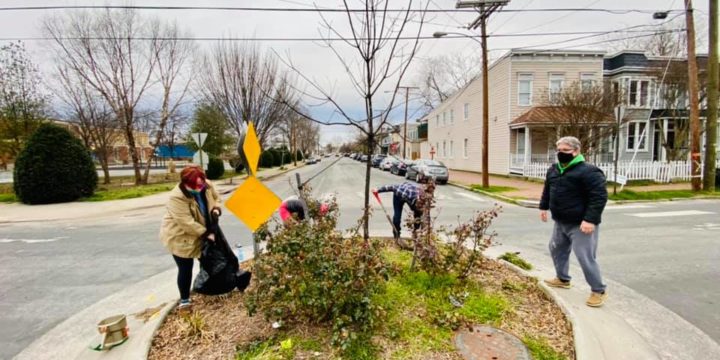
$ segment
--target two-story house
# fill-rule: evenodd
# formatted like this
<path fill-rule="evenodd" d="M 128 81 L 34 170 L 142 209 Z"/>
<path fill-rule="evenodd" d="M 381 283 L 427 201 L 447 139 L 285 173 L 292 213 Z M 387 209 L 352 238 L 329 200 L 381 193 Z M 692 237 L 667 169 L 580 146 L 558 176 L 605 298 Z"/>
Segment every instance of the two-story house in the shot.
<path fill-rule="evenodd" d="M 622 97 L 622 103 L 626 109 L 620 130 L 619 143 L 619 160 L 657 161 L 688 160 L 688 148 L 690 144 L 688 114 L 689 101 L 687 91 L 687 59 L 667 57 L 647 56 L 641 51 L 623 51 L 606 57 L 604 63 L 604 75 L 611 85 L 611 90 Z M 697 58 L 701 80 L 704 76 L 708 58 L 700 54 Z M 703 86 L 701 91 L 701 124 L 705 121 L 706 100 L 703 95 L 705 91 Z"/>
<path fill-rule="evenodd" d="M 539 154 L 546 158 L 550 150 L 554 148 L 554 140 L 549 138 L 543 128 L 557 119 L 549 119 L 544 114 L 545 98 L 550 94 L 560 92 L 565 85 L 574 82 L 598 83 L 603 79 L 603 52 L 578 50 L 560 51 L 538 50 L 512 50 L 489 66 L 488 76 L 489 84 L 489 172 L 496 174 L 510 174 L 513 167 L 530 162 L 533 154 Z M 427 115 L 430 146 L 435 149 L 435 159 L 442 161 L 451 169 L 481 172 L 482 165 L 482 80 L 479 76 Z"/>

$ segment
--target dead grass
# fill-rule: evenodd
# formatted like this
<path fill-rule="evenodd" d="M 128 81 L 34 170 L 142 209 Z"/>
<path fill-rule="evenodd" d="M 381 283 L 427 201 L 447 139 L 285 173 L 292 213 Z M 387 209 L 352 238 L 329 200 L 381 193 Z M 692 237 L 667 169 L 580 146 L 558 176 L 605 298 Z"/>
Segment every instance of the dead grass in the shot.
<path fill-rule="evenodd" d="M 521 339 L 528 337 L 535 338 L 543 338 L 547 340 L 547 344 L 555 351 L 564 355 L 569 359 L 574 359 L 574 345 L 572 335 L 572 327 L 560 309 L 539 287 L 536 279 L 523 276 L 511 270 L 497 261 L 487 260 L 483 263 L 482 269 L 477 277 L 488 291 L 502 293 L 511 301 L 512 305 L 511 309 L 502 320 L 500 328 L 516 335 Z"/>
<path fill-rule="evenodd" d="M 193 313 L 183 315 L 174 310 L 170 313 L 154 338 L 148 360 L 173 359 L 340 359 L 339 353 L 330 346 L 330 336 L 326 327 L 309 324 L 295 324 L 291 327 L 276 329 L 260 315 L 249 317 L 243 302 L 243 294 L 236 291 L 221 297 L 193 295 Z M 505 297 L 510 302 L 510 308 L 495 325 L 523 339 L 539 339 L 555 351 L 569 359 L 574 359 L 574 351 L 571 326 L 559 308 L 538 286 L 535 279 L 522 276 L 493 260 L 485 260 L 475 277 L 482 285 L 485 292 Z M 462 358 L 452 350 L 452 344 L 447 344 L 447 350 L 429 350 L 424 353 L 403 353 L 401 342 L 388 335 L 388 329 L 383 329 L 373 337 L 372 342 L 377 348 L 377 358 L 457 360 Z M 292 349 L 283 349 L 279 344 L 284 341 L 292 341 Z"/>

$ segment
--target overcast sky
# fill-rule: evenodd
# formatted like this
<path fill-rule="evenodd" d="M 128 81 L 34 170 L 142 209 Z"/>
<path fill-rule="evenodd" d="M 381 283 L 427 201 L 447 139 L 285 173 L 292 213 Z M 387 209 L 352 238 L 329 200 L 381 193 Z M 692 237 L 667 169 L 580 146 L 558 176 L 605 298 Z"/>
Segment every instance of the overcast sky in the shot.
<path fill-rule="evenodd" d="M 529 11 L 496 13 L 491 18 L 488 27 L 489 34 L 499 35 L 489 40 L 490 58 L 497 58 L 511 48 L 534 46 L 546 49 L 561 48 L 606 49 L 607 44 L 591 44 L 608 38 L 601 36 L 569 41 L 582 35 L 534 36 L 542 33 L 565 32 L 610 31 L 634 25 L 653 24 L 652 11 L 683 9 L 683 0 L 511 0 L 506 10 L 585 8 L 620 10 L 616 13 L 574 11 L 533 12 Z M 141 10 L 146 14 L 176 21 L 195 37 L 315 38 L 324 34 L 320 16 L 312 12 L 263 12 L 200 10 Z M 263 49 L 272 50 L 291 59 L 295 66 L 334 94 L 345 108 L 359 118 L 363 108 L 362 102 L 353 90 L 338 58 L 319 42 L 279 41 L 265 41 L 260 44 Z M 42 37 L 41 26 L 42 18 L 60 10 L 18 10 L 12 11 L 0 9 L 0 40 L 4 44 L 10 39 Z M 443 54 L 478 58 L 480 51 L 479 43 L 470 39 L 444 39 L 422 40 L 420 51 L 402 85 L 415 85 L 417 78 L 415 74 L 426 58 Z M 305 0 L 220 1 L 156 0 L 152 1 L 135 1 L 134 5 L 267 7 L 306 8 L 317 6 L 323 8 L 339 8 L 343 2 L 326 0 L 317 1 Z M 476 18 L 473 13 L 428 13 L 422 32 L 422 36 L 431 36 L 436 31 L 473 33 L 461 27 Z M 89 1 L 5 0 L 0 3 L 1 9 L 15 6 L 128 4 L 128 1 Z M 52 70 L 52 56 L 45 50 L 49 43 L 35 40 L 25 42 L 34 62 L 38 64 L 44 73 Z M 708 1 L 694 1 L 698 34 L 706 37 Z M 323 128 L 322 143 L 333 142 L 348 138 L 351 133 L 350 129 L 335 126 Z M 326 17 L 343 33 L 348 34 L 347 20 L 343 14 L 326 13 Z M 455 0 L 431 0 L 428 9 L 454 9 Z M 338 44 L 344 59 L 355 59 L 358 55 Z M 330 114 L 327 108 L 317 108 L 314 113 L 318 118 L 328 119 Z M 404 0 L 391 0 L 390 8 L 405 8 L 408 2 Z M 411 102 L 410 111 L 414 118 L 420 115 L 417 104 Z M 407 36 L 417 33 L 417 23 L 407 29 Z M 393 122 L 402 121 L 402 111 L 394 112 Z M 200 42 L 201 49 L 208 48 L 212 41 Z M 504 34 L 527 34 L 527 36 L 503 37 Z M 361 3 L 351 0 L 352 7 L 359 8 Z M 698 48 L 698 53 L 706 53 L 708 49 Z M 415 0 L 413 8 L 421 3 Z M 626 10 L 643 10 L 630 12 Z"/>

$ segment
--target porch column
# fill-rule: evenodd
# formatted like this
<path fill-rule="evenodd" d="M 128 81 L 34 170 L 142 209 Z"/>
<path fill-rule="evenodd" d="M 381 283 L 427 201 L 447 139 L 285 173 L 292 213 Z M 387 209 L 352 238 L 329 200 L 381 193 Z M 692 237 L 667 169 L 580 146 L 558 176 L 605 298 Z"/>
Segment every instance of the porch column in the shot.
<path fill-rule="evenodd" d="M 532 152 L 531 145 L 531 136 L 530 129 L 527 125 L 524 129 L 525 133 L 524 140 L 525 144 L 524 149 L 524 163 L 525 165 L 529 165 L 531 161 L 531 156 Z"/>

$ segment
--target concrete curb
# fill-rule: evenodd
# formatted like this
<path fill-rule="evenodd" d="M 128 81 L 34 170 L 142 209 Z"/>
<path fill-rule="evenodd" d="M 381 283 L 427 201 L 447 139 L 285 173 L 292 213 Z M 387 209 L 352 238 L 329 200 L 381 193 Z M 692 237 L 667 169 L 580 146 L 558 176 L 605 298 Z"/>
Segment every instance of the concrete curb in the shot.
<path fill-rule="evenodd" d="M 492 198 L 508 203 L 528 208 L 537 208 L 539 205 L 539 201 L 533 200 L 519 199 L 515 199 L 498 194 L 474 189 L 466 185 L 450 181 L 448 184 L 462 189 L 476 193 L 479 193 Z"/>
<path fill-rule="evenodd" d="M 536 283 L 541 290 L 557 305 L 569 321 L 571 325 L 573 340 L 573 344 L 576 360 L 581 360 L 589 358 L 578 344 L 577 338 L 580 338 L 580 329 L 577 325 L 577 320 L 573 313 L 571 312 L 568 304 L 564 300 L 559 297 L 546 285 L 538 278 L 527 271 L 503 259 L 495 258 L 495 260 L 517 273 L 530 278 L 537 279 Z"/>
<path fill-rule="evenodd" d="M 168 315 L 176 308 L 178 297 L 175 281 L 177 271 L 174 267 L 149 278 L 129 286 L 120 291 L 105 298 L 65 320 L 35 341 L 12 359 L 18 360 L 59 359 L 105 360 L 126 359 L 147 359 L 148 355 L 157 332 L 167 319 Z M 94 326 L 97 321 L 113 313 L 123 313 L 127 316 L 130 336 L 126 342 L 108 351 L 89 351 L 89 344 L 100 338 Z M 147 322 L 140 321 L 131 315 L 149 307 L 154 307 L 164 304 L 160 310 L 151 316 Z M 252 247 L 243 248 L 243 263 L 253 258 Z M 195 267 L 193 277 L 197 275 L 200 267 Z M 115 311 L 110 311 L 106 309 L 122 309 Z"/>

